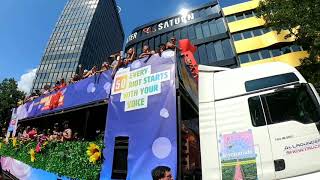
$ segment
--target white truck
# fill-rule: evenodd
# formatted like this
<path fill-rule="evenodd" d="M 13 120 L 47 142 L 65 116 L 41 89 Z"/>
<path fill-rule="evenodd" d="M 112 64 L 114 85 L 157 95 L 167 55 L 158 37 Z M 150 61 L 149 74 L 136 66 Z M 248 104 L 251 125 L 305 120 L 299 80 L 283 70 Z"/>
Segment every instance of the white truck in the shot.
<path fill-rule="evenodd" d="M 199 120 L 202 175 L 203 180 L 230 180 L 255 179 L 264 180 L 294 178 L 299 179 L 320 179 L 320 142 L 320 98 L 312 84 L 308 84 L 301 74 L 294 67 L 281 63 L 270 63 L 255 66 L 233 69 L 218 68 L 199 65 Z"/>

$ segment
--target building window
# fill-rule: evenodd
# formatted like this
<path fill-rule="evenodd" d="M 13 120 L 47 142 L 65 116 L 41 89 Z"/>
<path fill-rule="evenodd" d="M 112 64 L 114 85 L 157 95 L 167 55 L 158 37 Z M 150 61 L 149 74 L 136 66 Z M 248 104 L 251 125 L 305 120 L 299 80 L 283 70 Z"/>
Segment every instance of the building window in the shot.
<path fill-rule="evenodd" d="M 228 58 L 233 58 L 234 56 L 233 49 L 231 45 L 230 39 L 227 39 L 222 41 L 222 45 L 224 53 L 224 57 L 225 59 Z"/>
<path fill-rule="evenodd" d="M 196 35 L 195 30 L 193 25 L 189 25 L 191 26 L 188 26 L 188 35 L 190 40 L 192 40 L 196 39 Z"/>
<path fill-rule="evenodd" d="M 235 42 L 236 41 L 244 39 L 242 37 L 242 33 L 236 33 L 232 35 L 232 36 Z"/>
<path fill-rule="evenodd" d="M 266 50 L 262 50 L 261 53 L 262 59 L 266 59 L 271 57 L 270 52 L 271 51 Z"/>
<path fill-rule="evenodd" d="M 198 49 L 200 60 L 199 59 L 200 63 L 201 64 L 208 64 L 207 54 L 206 51 L 204 43 L 203 45 L 199 46 Z"/>
<path fill-rule="evenodd" d="M 142 50 L 142 42 L 141 42 L 137 44 L 137 48 L 136 51 L 138 55 L 141 54 Z"/>
<path fill-rule="evenodd" d="M 242 12 L 241 14 L 237 14 L 236 17 L 237 20 L 241 20 L 245 18 L 244 14 Z"/>
<path fill-rule="evenodd" d="M 245 31 L 247 32 L 243 32 L 243 35 L 244 39 L 251 38 L 252 36 L 251 31 Z"/>
<path fill-rule="evenodd" d="M 217 23 L 218 31 L 219 33 L 223 33 L 227 32 L 226 25 L 223 18 L 219 18 L 221 19 L 217 19 L 216 22 Z"/>
<path fill-rule="evenodd" d="M 200 17 L 199 10 L 197 10 L 192 13 L 194 13 L 194 17 L 197 18 L 199 18 Z"/>
<path fill-rule="evenodd" d="M 272 31 L 274 30 L 271 28 L 262 28 L 263 33 L 265 34 Z"/>
<path fill-rule="evenodd" d="M 262 29 L 256 29 L 252 31 L 254 36 L 259 36 L 263 34 L 261 30 Z"/>
<path fill-rule="evenodd" d="M 259 55 L 259 52 L 253 52 L 255 53 L 250 53 L 250 57 L 252 61 L 260 60 L 261 59 Z"/>
<path fill-rule="evenodd" d="M 292 45 L 291 48 L 293 52 L 299 51 L 303 51 L 302 47 L 297 45 Z"/>
<path fill-rule="evenodd" d="M 226 17 L 228 23 L 240 20 L 247 18 L 253 17 L 255 16 L 255 12 L 251 10 L 249 11 L 242 12 L 232 15 Z"/>
<path fill-rule="evenodd" d="M 249 38 L 256 37 L 264 34 L 270 32 L 271 29 L 269 28 L 258 27 L 258 28 L 251 29 L 240 32 L 234 34 L 232 35 L 237 37 L 234 37 L 235 42 L 236 41 Z"/>
<path fill-rule="evenodd" d="M 158 37 L 155 37 L 155 45 L 157 49 L 160 44 L 160 36 L 156 36 Z"/>
<path fill-rule="evenodd" d="M 212 14 L 216 14 L 220 13 L 221 9 L 219 5 L 218 4 L 212 7 L 211 8 L 211 12 Z"/>
<path fill-rule="evenodd" d="M 209 26 L 211 34 L 211 35 L 215 35 L 219 33 L 218 30 L 215 20 L 214 19 L 209 22 Z"/>
<path fill-rule="evenodd" d="M 240 56 L 239 54 L 239 59 L 241 63 L 241 64 L 249 62 L 250 58 L 249 60 L 249 55 L 247 54 L 241 54 Z"/>
<path fill-rule="evenodd" d="M 167 37 L 168 41 L 174 36 L 173 31 L 172 31 L 168 33 L 167 32 Z"/>
<path fill-rule="evenodd" d="M 209 37 L 210 36 L 210 32 L 208 22 L 204 22 L 203 24 L 202 22 L 202 28 L 204 37 Z"/>
<path fill-rule="evenodd" d="M 202 31 L 201 24 L 199 24 L 195 25 L 195 27 L 196 35 L 197 39 L 202 39 L 203 37 L 203 32 Z"/>
<path fill-rule="evenodd" d="M 280 48 L 276 47 L 271 47 L 263 49 L 257 50 L 259 51 L 255 51 L 248 53 L 240 54 L 239 57 L 241 63 L 245 63 L 250 61 L 254 61 L 274 57 L 280 56 L 287 53 L 295 52 L 296 51 L 294 50 L 299 51 L 303 50 L 301 46 L 292 45 L 288 45 Z M 248 59 L 247 60 L 247 55 L 250 58 Z"/>
<path fill-rule="evenodd" d="M 249 18 L 254 16 L 253 12 L 251 11 L 244 13 L 245 17 L 245 18 Z"/>
<path fill-rule="evenodd" d="M 154 42 L 154 38 L 151 38 L 149 41 L 149 46 L 151 50 L 154 50 L 155 48 Z"/>
<path fill-rule="evenodd" d="M 273 57 L 274 57 L 282 55 L 281 51 L 279 50 L 281 49 L 275 49 L 271 50 L 271 52 Z"/>
<path fill-rule="evenodd" d="M 166 34 L 162 34 L 161 37 L 161 43 L 166 44 L 167 42 L 167 35 Z"/>
<path fill-rule="evenodd" d="M 227 21 L 228 23 L 229 21 L 229 23 L 237 20 L 235 16 L 233 15 L 229 16 L 226 17 Z"/>
<path fill-rule="evenodd" d="M 178 29 L 174 31 L 174 35 L 178 41 L 179 38 L 180 39 L 181 39 L 180 36 L 180 29 Z"/>
<path fill-rule="evenodd" d="M 183 27 L 181 30 L 181 39 L 187 39 L 188 38 L 187 27 Z"/>
<path fill-rule="evenodd" d="M 291 51 L 289 46 L 288 46 L 281 48 L 281 50 L 283 53 L 284 54 L 290 53 Z"/>
<path fill-rule="evenodd" d="M 217 60 L 217 59 L 214 47 L 213 42 L 209 43 L 206 45 L 206 47 L 208 58 L 209 63 L 212 62 L 218 61 Z"/>
<path fill-rule="evenodd" d="M 206 9 L 202 9 L 199 11 L 200 17 L 205 17 L 206 15 Z"/>
<path fill-rule="evenodd" d="M 223 60 L 224 58 L 223 50 L 222 46 L 221 41 L 217 41 L 214 43 L 214 47 L 217 58 L 217 60 Z"/>

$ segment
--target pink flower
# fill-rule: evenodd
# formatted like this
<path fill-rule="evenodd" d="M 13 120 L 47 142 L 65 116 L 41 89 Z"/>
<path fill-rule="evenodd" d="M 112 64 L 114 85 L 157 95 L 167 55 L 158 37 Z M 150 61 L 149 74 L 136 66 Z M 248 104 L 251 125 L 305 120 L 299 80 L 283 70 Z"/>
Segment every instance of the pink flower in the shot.
<path fill-rule="evenodd" d="M 41 150 L 41 143 L 38 143 L 36 147 L 36 151 L 38 154 Z"/>

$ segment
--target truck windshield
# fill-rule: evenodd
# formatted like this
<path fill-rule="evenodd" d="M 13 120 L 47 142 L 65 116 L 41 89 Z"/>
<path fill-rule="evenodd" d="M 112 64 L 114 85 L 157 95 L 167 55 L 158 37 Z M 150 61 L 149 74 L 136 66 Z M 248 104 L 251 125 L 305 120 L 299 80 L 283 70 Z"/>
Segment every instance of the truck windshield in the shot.
<path fill-rule="evenodd" d="M 286 89 L 269 94 L 261 96 L 266 113 L 267 119 L 268 124 L 280 123 L 285 121 L 294 120 L 305 124 L 309 123 L 318 122 L 320 121 L 319 104 L 316 99 L 314 95 L 310 90 L 308 85 L 304 85 L 294 88 Z"/>
<path fill-rule="evenodd" d="M 245 87 L 247 92 L 249 92 L 262 89 L 276 86 L 299 81 L 298 77 L 293 73 L 285 73 L 287 74 L 283 74 L 267 77 L 258 79 L 247 81 L 245 83 Z"/>

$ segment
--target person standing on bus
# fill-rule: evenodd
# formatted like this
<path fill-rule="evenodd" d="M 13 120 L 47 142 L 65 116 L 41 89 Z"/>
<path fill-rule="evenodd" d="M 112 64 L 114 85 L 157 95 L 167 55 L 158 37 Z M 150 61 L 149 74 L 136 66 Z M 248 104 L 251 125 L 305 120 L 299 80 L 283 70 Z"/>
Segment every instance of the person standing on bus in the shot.
<path fill-rule="evenodd" d="M 125 64 L 123 65 L 128 65 L 128 64 L 133 62 L 136 58 L 135 49 L 132 47 L 133 48 L 129 48 L 126 54 L 126 58 L 125 58 L 123 63 Z"/>
<path fill-rule="evenodd" d="M 154 53 L 155 55 L 155 52 L 150 50 L 149 46 L 148 45 L 144 45 L 143 48 L 142 52 L 139 56 L 139 59 L 146 57 L 150 58 Z"/>

